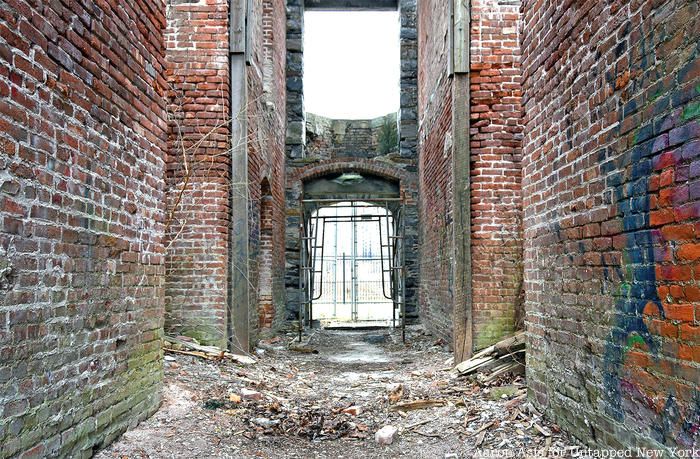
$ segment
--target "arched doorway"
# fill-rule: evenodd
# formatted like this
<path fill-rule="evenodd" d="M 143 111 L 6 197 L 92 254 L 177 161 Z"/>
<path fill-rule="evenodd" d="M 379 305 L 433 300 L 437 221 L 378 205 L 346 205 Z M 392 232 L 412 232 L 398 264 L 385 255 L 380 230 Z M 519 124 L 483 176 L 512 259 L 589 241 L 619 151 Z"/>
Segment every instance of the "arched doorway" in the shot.
<path fill-rule="evenodd" d="M 272 252 L 273 246 L 273 198 L 271 193 L 271 189 L 268 179 L 263 179 L 261 187 L 259 232 L 258 279 L 258 324 L 260 329 L 271 329 L 274 318 L 273 291 L 272 290 L 273 279 L 272 272 L 273 256 Z"/>
<path fill-rule="evenodd" d="M 320 177 L 304 182 L 301 203 L 301 263 L 300 288 L 302 299 L 299 315 L 300 331 L 304 326 L 350 327 L 403 326 L 405 311 L 405 270 L 403 218 L 403 200 L 398 182 L 378 176 L 349 171 Z"/>

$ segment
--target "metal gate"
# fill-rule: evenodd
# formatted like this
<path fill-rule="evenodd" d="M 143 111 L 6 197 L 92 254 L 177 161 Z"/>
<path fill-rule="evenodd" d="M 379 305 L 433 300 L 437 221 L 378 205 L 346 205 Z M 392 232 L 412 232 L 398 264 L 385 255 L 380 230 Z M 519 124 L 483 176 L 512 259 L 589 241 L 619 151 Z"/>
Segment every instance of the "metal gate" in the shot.
<path fill-rule="evenodd" d="M 305 199 L 301 201 L 302 218 L 300 224 L 301 245 L 300 254 L 300 286 L 301 298 L 299 314 L 299 332 L 324 311 L 328 323 L 338 325 L 389 325 L 404 328 L 405 307 L 404 200 L 400 198 L 384 198 L 341 201 L 337 199 Z M 385 305 L 391 308 L 391 317 L 378 318 L 377 312 Z M 345 229 L 339 233 L 340 223 Z"/>

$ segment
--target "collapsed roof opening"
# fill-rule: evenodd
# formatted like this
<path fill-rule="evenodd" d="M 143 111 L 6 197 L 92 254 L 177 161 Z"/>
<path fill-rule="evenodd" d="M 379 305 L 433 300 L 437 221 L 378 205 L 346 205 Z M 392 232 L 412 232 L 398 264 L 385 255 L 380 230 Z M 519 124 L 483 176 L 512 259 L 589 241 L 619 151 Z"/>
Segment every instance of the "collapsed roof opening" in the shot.
<path fill-rule="evenodd" d="M 304 103 L 306 111 L 335 119 L 369 119 L 397 112 L 399 108 L 400 78 L 400 24 L 398 11 L 306 11 L 304 15 Z"/>

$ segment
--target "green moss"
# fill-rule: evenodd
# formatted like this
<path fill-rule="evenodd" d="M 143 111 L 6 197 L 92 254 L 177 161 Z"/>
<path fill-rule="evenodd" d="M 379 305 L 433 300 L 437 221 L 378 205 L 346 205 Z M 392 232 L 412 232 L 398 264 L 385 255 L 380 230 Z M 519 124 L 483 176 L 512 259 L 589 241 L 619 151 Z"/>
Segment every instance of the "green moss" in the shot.
<path fill-rule="evenodd" d="M 504 395 L 509 398 L 515 395 L 519 392 L 520 388 L 512 385 L 508 385 L 506 386 L 502 386 L 491 389 L 490 398 L 493 400 L 500 400 Z"/>

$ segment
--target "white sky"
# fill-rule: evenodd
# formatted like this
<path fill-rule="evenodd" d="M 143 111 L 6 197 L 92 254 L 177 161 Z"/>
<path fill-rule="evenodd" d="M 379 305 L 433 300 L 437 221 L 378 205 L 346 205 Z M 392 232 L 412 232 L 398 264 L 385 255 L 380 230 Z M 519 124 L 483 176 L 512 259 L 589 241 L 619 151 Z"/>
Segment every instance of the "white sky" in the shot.
<path fill-rule="evenodd" d="M 305 13 L 304 34 L 304 101 L 305 111 L 333 118 L 352 119 L 373 118 L 397 111 L 399 106 L 400 51 L 399 46 L 399 21 L 397 12 L 311 12 Z"/>

